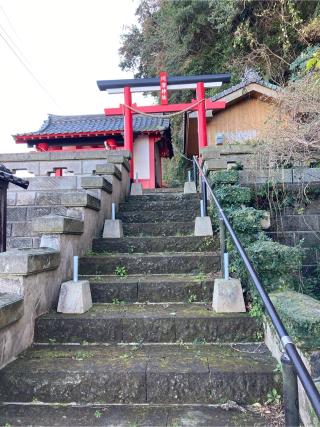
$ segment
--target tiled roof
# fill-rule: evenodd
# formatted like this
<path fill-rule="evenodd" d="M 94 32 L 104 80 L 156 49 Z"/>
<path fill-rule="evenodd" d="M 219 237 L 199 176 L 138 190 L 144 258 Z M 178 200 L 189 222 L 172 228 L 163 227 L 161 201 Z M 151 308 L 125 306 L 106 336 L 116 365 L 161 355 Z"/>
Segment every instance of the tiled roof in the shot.
<path fill-rule="evenodd" d="M 244 74 L 240 82 L 240 83 L 237 84 L 211 97 L 211 100 L 214 101 L 218 100 L 240 89 L 244 88 L 250 84 L 251 83 L 255 83 L 260 84 L 260 85 L 273 90 L 279 90 L 279 86 L 270 83 L 262 79 L 258 72 L 254 70 L 250 69 L 247 69 Z"/>
<path fill-rule="evenodd" d="M 29 135 L 41 135 L 78 133 L 123 131 L 124 129 L 123 116 L 106 116 L 102 114 L 90 115 L 63 116 L 53 115 L 50 114 L 39 130 L 32 132 L 20 134 L 14 136 Z M 133 115 L 133 128 L 134 132 L 153 131 L 164 131 L 170 127 L 170 123 L 169 119 L 162 116 L 156 117 L 149 117 L 141 115 Z"/>

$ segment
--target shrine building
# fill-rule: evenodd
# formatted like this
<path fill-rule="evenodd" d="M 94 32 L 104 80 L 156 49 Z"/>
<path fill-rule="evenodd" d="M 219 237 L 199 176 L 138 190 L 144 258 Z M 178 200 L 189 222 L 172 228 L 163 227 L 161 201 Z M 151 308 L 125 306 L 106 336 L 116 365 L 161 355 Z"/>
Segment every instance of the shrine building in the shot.
<path fill-rule="evenodd" d="M 119 150 L 124 149 L 124 121 L 122 116 L 107 116 L 103 114 L 66 116 L 50 115 L 39 130 L 14 136 L 15 142 L 27 144 L 29 148 L 33 148 L 37 151 L 58 151 L 63 150 L 67 151 L 90 150 Z M 162 158 L 172 158 L 173 154 L 171 141 L 170 120 L 161 115 L 157 117 L 148 117 L 140 115 L 133 115 L 133 135 L 134 139 L 133 150 L 133 176 L 138 178 L 144 188 L 154 188 L 162 186 Z M 63 176 L 64 169 L 55 169 L 56 176 Z"/>
<path fill-rule="evenodd" d="M 208 111 L 217 111 L 225 109 L 225 102 L 218 100 L 213 101 L 205 98 L 205 89 L 219 86 L 230 81 L 230 74 L 219 74 L 192 76 L 168 76 L 166 72 L 161 72 L 159 77 L 153 78 L 110 80 L 103 80 L 97 81 L 99 90 L 112 94 L 123 94 L 124 103 L 115 108 L 105 108 L 104 114 L 90 115 L 64 116 L 50 115 L 38 131 L 20 134 L 14 136 L 16 143 L 24 143 L 38 151 L 53 151 L 66 150 L 70 151 L 87 150 L 119 150 L 124 149 L 130 152 L 131 158 L 130 178 L 139 181 L 144 189 L 150 189 L 162 187 L 162 158 L 171 158 L 173 154 L 170 129 L 170 118 L 165 114 L 183 114 L 188 111 L 195 113 L 197 126 L 197 143 L 199 149 L 207 146 L 206 115 Z M 132 103 L 132 93 L 139 92 L 153 92 L 160 91 L 160 105 L 140 106 Z M 195 89 L 196 98 L 191 103 L 169 104 L 168 91 Z M 55 176 L 62 176 L 65 172 L 60 168 L 55 168 Z"/>

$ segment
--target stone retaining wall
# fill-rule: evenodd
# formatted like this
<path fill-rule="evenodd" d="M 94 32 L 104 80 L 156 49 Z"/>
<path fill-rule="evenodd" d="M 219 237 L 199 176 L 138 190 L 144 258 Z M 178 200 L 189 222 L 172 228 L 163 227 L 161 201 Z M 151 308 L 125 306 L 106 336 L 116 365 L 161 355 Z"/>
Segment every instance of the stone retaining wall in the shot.
<path fill-rule="evenodd" d="M 72 278 L 73 255 L 81 256 L 91 248 L 93 237 L 101 235 L 105 218 L 111 218 L 111 204 L 124 201 L 130 190 L 129 166 L 128 158 L 120 156 L 108 157 L 105 152 L 101 169 L 85 176 L 43 177 L 30 178 L 30 186 L 28 190 L 21 190 L 10 186 L 8 196 L 8 224 L 9 246 L 18 246 L 20 249 L 12 249 L 0 254 L 0 366 L 9 362 L 33 342 L 34 324 L 36 318 L 56 305 L 61 283 Z M 43 154 L 44 159 L 53 153 L 30 153 L 36 155 L 39 161 Z M 10 155 L 0 155 L 0 163 L 4 161 Z M 89 160 L 97 154 L 88 152 Z M 82 151 L 81 156 L 86 156 Z"/>
<path fill-rule="evenodd" d="M 118 203 L 124 200 L 128 195 L 130 178 L 128 173 L 129 167 L 128 157 L 122 155 L 129 156 L 128 152 L 124 150 L 115 154 L 109 151 L 57 152 L 0 154 L 0 161 L 15 172 L 19 170 L 25 170 L 42 175 L 28 178 L 30 183 L 27 191 L 10 184 L 8 194 L 7 241 L 7 248 L 39 248 L 40 236 L 32 230 L 31 223 L 33 218 L 49 215 L 62 215 L 78 218 L 82 215 L 78 207 L 73 206 L 69 201 L 72 195 L 76 195 L 80 200 L 83 194 L 87 193 L 95 197 L 100 198 L 101 186 L 99 180 L 105 179 L 112 190 L 111 197 L 113 202 Z M 58 177 L 47 175 L 56 167 L 65 167 L 68 172 L 74 171 L 75 175 Z M 96 205 L 89 204 L 88 208 L 96 209 Z M 108 207 L 106 214 L 111 213 Z"/>

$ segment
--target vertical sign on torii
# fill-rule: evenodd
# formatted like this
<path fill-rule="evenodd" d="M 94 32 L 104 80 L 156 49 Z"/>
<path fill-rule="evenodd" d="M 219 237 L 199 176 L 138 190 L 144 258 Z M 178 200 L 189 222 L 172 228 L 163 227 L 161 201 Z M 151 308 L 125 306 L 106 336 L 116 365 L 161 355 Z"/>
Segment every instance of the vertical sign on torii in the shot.
<path fill-rule="evenodd" d="M 199 153 L 201 148 L 207 146 L 206 117 L 206 110 L 219 110 L 225 108 L 225 102 L 219 101 L 214 102 L 209 99 L 205 99 L 205 88 L 220 87 L 224 83 L 230 83 L 231 74 L 216 74 L 210 75 L 188 76 L 170 77 L 164 72 L 160 72 L 160 78 L 151 78 L 112 80 L 97 81 L 98 86 L 101 91 L 106 91 L 111 94 L 124 93 L 124 103 L 118 108 L 108 108 L 104 110 L 106 115 L 124 115 L 124 148 L 129 150 L 133 156 L 133 129 L 132 114 L 148 114 L 171 113 L 191 111 L 198 111 L 198 131 Z M 190 103 L 172 104 L 168 104 L 168 90 L 182 90 L 184 89 L 196 89 L 196 99 Z M 160 105 L 142 106 L 138 106 L 132 103 L 132 93 L 139 92 L 151 92 L 154 91 L 160 91 Z M 131 168 L 131 173 L 133 172 L 133 168 Z"/>

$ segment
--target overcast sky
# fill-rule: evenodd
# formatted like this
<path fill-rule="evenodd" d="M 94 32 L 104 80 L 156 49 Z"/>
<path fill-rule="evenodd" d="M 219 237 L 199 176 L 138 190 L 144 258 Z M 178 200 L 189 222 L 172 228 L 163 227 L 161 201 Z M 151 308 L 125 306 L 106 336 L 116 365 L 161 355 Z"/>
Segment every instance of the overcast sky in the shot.
<path fill-rule="evenodd" d="M 21 146 L 17 147 L 11 135 L 17 133 L 37 130 L 46 118 L 48 113 L 57 114 L 79 114 L 102 113 L 105 106 L 117 106 L 122 100 L 120 95 L 109 95 L 98 90 L 95 80 L 114 79 L 123 77 L 132 78 L 133 74 L 120 71 L 118 51 L 120 44 L 120 37 L 125 25 L 136 23 L 135 10 L 139 0 L 0 0 L 0 55 L 1 60 L 0 97 L 0 152 L 11 152 L 24 150 Z M 25 62 L 44 87 L 42 90 L 8 46 L 3 38 L 7 41 L 21 59 Z M 134 101 L 145 104 L 151 102 L 136 94 Z"/>

